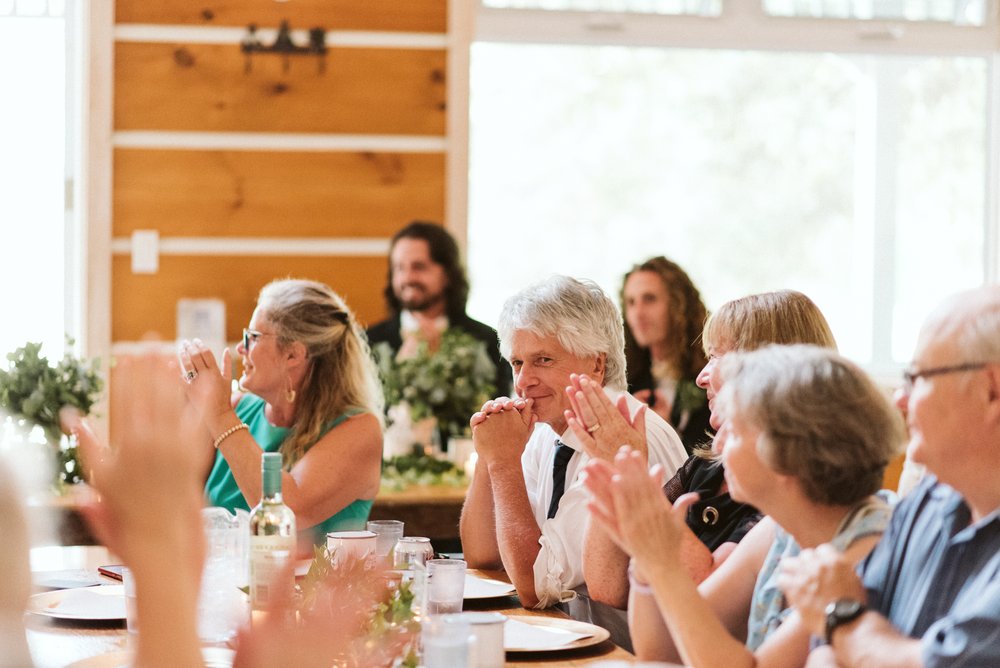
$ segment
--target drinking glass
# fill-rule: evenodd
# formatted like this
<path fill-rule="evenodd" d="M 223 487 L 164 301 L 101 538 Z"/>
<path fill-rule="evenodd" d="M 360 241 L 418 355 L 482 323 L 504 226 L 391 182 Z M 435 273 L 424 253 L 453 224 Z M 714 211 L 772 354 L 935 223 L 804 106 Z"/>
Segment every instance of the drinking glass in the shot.
<path fill-rule="evenodd" d="M 136 589 L 136 584 L 134 576 L 130 568 L 123 567 L 122 571 L 126 610 L 126 626 L 128 634 L 135 634 L 139 633 L 137 606 Z"/>
<path fill-rule="evenodd" d="M 247 597 L 240 589 L 246 587 L 249 581 L 249 512 L 238 508 L 233 515 L 224 508 L 207 508 L 202 510 L 203 525 L 206 537 L 206 557 L 203 570 L 198 608 L 198 631 L 200 639 L 206 643 L 224 643 L 234 638 L 239 628 L 249 620 L 249 605 Z"/>
<path fill-rule="evenodd" d="M 464 612 L 453 615 L 447 615 L 443 619 L 459 618 L 469 624 L 471 634 L 475 639 L 471 664 L 473 668 L 501 668 L 505 665 L 504 630 L 507 617 L 497 612 Z"/>
<path fill-rule="evenodd" d="M 367 522 L 367 530 L 377 534 L 376 542 L 375 553 L 380 561 L 390 566 L 394 549 L 398 541 L 403 536 L 404 522 L 397 520 L 375 520 Z"/>
<path fill-rule="evenodd" d="M 424 620 L 421 626 L 422 662 L 423 668 L 472 668 L 471 654 L 475 646 L 475 637 L 471 634 L 469 623 L 456 616 L 441 616 Z"/>
<path fill-rule="evenodd" d="M 466 568 L 465 560 L 449 559 L 431 559 L 426 562 L 428 579 L 427 590 L 427 613 L 431 615 L 461 612 L 463 603 Z"/>

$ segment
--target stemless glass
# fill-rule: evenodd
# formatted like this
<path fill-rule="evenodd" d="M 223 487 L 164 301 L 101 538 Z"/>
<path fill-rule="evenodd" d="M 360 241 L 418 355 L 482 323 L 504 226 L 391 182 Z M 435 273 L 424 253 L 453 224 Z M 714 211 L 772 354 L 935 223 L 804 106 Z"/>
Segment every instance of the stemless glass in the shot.
<path fill-rule="evenodd" d="M 404 526 L 404 522 L 397 520 L 373 520 L 367 522 L 367 530 L 373 532 L 377 535 L 375 553 L 379 561 L 389 566 L 392 566 L 393 556 L 393 551 L 397 543 L 403 534 Z"/>
<path fill-rule="evenodd" d="M 462 611 L 466 572 L 466 564 L 465 560 L 449 559 L 430 559 L 426 563 L 428 582 L 426 612 L 431 615 L 453 613 L 458 613 Z"/>

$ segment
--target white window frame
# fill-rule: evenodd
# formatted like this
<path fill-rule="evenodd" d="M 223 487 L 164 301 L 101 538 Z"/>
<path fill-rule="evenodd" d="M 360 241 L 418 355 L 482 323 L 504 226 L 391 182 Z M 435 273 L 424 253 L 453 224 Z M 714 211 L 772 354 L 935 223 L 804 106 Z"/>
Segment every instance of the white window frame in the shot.
<path fill-rule="evenodd" d="M 1000 22 L 997 17 L 997 0 L 992 0 L 983 26 L 961 26 L 936 22 L 823 19 L 775 17 L 766 14 L 759 0 L 726 0 L 721 17 L 709 17 L 489 8 L 474 0 L 473 16 L 465 31 L 469 40 L 463 50 L 466 54 L 473 41 L 491 42 L 684 48 L 920 56 L 974 56 L 986 58 L 988 71 L 986 195 L 983 229 L 984 281 L 997 282 L 1000 277 Z M 872 359 L 891 359 L 891 329 L 884 321 L 892 315 L 877 305 L 891 303 L 894 290 L 892 270 L 885 260 L 894 238 L 893 177 L 887 161 L 876 155 L 874 178 L 869 187 L 875 240 L 872 272 L 880 265 L 887 280 L 874 280 Z M 463 203 L 467 203 L 468 170 L 450 173 L 453 193 L 460 190 Z M 468 80 L 451 91 L 453 105 L 468 111 Z M 898 368 L 873 367 L 869 369 L 882 379 L 898 374 Z M 462 239 L 466 238 L 467 208 L 461 218 Z M 454 150 L 462 151 L 467 166 L 468 139 Z M 892 150 L 885 141 L 879 141 L 876 152 Z M 875 123 L 880 123 L 888 111 L 880 107 Z"/>

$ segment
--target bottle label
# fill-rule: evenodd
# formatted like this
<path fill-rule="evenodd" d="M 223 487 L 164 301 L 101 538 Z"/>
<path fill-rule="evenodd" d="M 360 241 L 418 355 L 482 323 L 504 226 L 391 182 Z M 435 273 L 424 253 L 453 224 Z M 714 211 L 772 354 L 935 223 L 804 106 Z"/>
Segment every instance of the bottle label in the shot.
<path fill-rule="evenodd" d="M 294 574 L 289 578 L 283 578 L 282 574 L 288 563 L 293 558 L 295 543 L 294 537 L 282 536 L 253 536 L 251 540 L 250 553 L 251 602 L 254 609 L 259 609 L 270 605 L 276 596 L 276 587 L 292 589 L 294 583 Z"/>

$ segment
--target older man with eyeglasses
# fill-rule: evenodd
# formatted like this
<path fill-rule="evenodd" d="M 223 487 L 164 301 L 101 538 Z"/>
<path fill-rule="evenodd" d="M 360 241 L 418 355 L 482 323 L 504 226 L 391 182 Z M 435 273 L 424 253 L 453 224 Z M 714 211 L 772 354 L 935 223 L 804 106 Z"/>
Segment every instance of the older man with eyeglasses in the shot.
<path fill-rule="evenodd" d="M 991 285 L 950 298 L 932 314 L 922 329 L 912 367 L 907 371 L 899 402 L 905 405 L 911 436 L 909 455 L 927 468 L 928 475 L 899 505 L 887 532 L 857 573 L 832 550 L 822 546 L 785 563 L 781 582 L 786 596 L 815 634 L 825 638 L 828 645 L 812 653 L 808 666 L 1000 666 L 1000 380 L 1000 285 Z"/>

